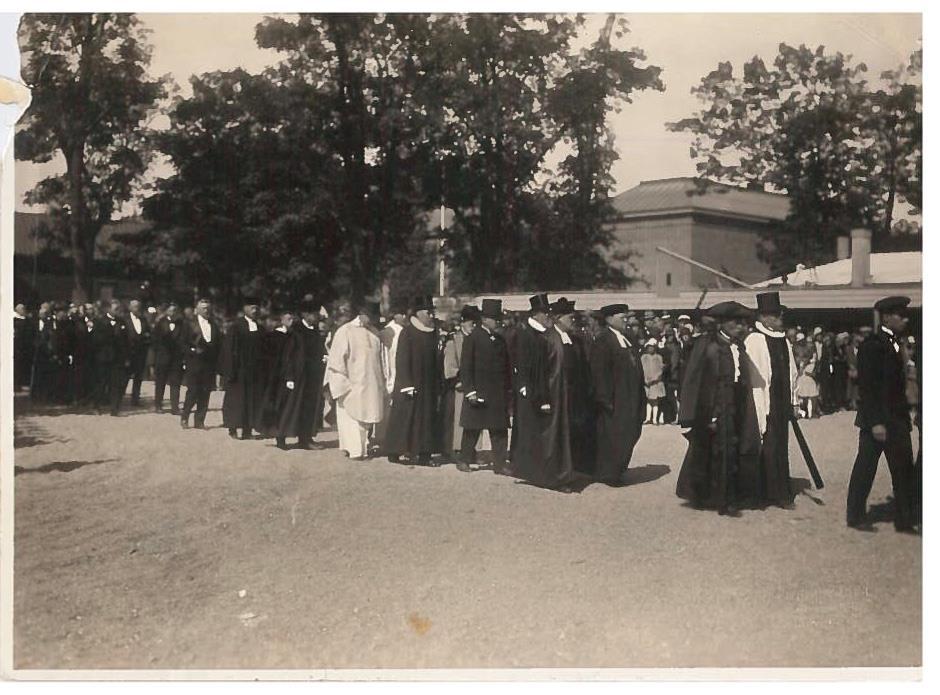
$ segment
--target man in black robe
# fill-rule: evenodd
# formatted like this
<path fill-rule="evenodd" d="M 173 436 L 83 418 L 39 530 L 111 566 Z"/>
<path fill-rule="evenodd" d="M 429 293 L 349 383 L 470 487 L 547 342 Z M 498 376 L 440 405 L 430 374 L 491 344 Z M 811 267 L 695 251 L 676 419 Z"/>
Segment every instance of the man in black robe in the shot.
<path fill-rule="evenodd" d="M 55 370 L 51 358 L 49 339 L 49 335 L 52 326 L 51 319 L 51 307 L 49 303 L 43 302 L 38 309 L 33 334 L 33 352 L 30 391 L 30 399 L 35 402 L 46 402 L 50 399 Z"/>
<path fill-rule="evenodd" d="M 593 389 L 589 362 L 581 331 L 578 325 L 574 302 L 562 297 L 552 303 L 553 325 L 561 342 L 568 427 L 569 450 L 574 470 L 589 475 L 593 474 L 595 451 L 595 427 Z"/>
<path fill-rule="evenodd" d="M 27 314 L 25 305 L 17 304 L 14 311 L 13 322 L 14 378 L 14 390 L 18 391 L 29 386 L 33 356 L 35 348 L 35 332 L 33 322 Z"/>
<path fill-rule="evenodd" d="M 324 339 L 318 328 L 319 306 L 315 301 L 307 299 L 300 304 L 300 320 L 292 323 L 284 347 L 281 375 L 281 394 L 276 438 L 278 448 L 287 449 L 286 438 L 297 437 L 296 449 L 311 449 L 317 426 L 317 413 L 320 406 L 323 382 L 325 346 Z"/>
<path fill-rule="evenodd" d="M 92 303 L 78 305 L 70 317 L 70 321 L 72 325 L 74 353 L 72 376 L 72 399 L 77 404 L 86 405 L 93 399 L 94 385 L 94 373 L 95 369 L 92 338 L 95 310 Z"/>
<path fill-rule="evenodd" d="M 384 450 L 390 462 L 399 462 L 402 455 L 408 455 L 416 464 L 425 465 L 432 463 L 431 455 L 443 451 L 442 416 L 440 406 L 443 377 L 443 364 L 438 348 L 438 336 L 435 326 L 432 297 L 423 297 L 414 301 L 409 324 L 401 332 L 396 349 L 395 381 L 384 444 Z"/>
<path fill-rule="evenodd" d="M 573 474 L 573 465 L 570 449 L 570 431 L 567 415 L 567 397 L 564 370 L 564 355 L 562 339 L 554 328 L 549 299 L 545 293 L 531 296 L 529 316 L 516 330 L 514 353 L 514 427 L 511 448 L 511 466 L 513 475 L 541 487 L 569 492 Z"/>
<path fill-rule="evenodd" d="M 792 508 L 793 494 L 790 484 L 788 449 L 790 421 L 795 405 L 794 389 L 797 373 L 791 347 L 783 330 L 783 308 L 778 291 L 757 294 L 758 313 L 754 332 L 748 335 L 744 342 L 748 360 L 748 375 L 761 441 L 757 474 L 744 480 L 739 479 L 738 494 L 743 498 L 749 498 L 760 506 L 772 504 L 785 508 Z"/>
<path fill-rule="evenodd" d="M 172 303 L 168 307 L 165 315 L 156 322 L 152 332 L 152 340 L 154 352 L 154 371 L 155 381 L 154 412 L 163 412 L 163 402 L 167 384 L 170 388 L 170 413 L 179 416 L 180 400 L 180 390 L 183 374 L 183 346 L 182 342 L 185 326 L 177 304 Z"/>
<path fill-rule="evenodd" d="M 643 372 L 632 332 L 628 327 L 628 304 L 613 304 L 601 308 L 607 327 L 598 333 L 591 354 L 591 371 L 596 409 L 596 448 L 594 472 L 595 480 L 611 486 L 622 485 L 624 476 L 632 458 L 633 450 L 641 435 L 646 403 Z"/>
<path fill-rule="evenodd" d="M 104 407 L 108 405 L 111 416 L 118 416 L 126 386 L 129 363 L 128 344 L 125 324 L 121 315 L 122 311 L 121 303 L 117 300 L 113 300 L 108 311 L 95 319 L 92 331 L 93 352 L 95 361 L 94 376 L 96 387 L 94 402 L 97 412 L 101 413 Z"/>
<path fill-rule="evenodd" d="M 258 387 L 262 392 L 260 408 L 256 411 L 253 428 L 266 438 L 276 436 L 278 401 L 281 380 L 280 375 L 282 370 L 281 363 L 283 350 L 292 318 L 290 314 L 272 310 L 262 321 L 263 329 L 259 340 L 257 370 Z"/>
<path fill-rule="evenodd" d="M 67 403 L 71 400 L 72 386 L 72 376 L 74 364 L 74 331 L 72 322 L 68 316 L 66 306 L 61 303 L 55 305 L 54 312 L 48 336 L 50 354 L 53 367 L 53 375 L 52 400 L 56 403 L 62 404 Z"/>
<path fill-rule="evenodd" d="M 135 299 L 129 302 L 128 313 L 126 320 L 130 364 L 129 377 L 131 384 L 131 405 L 137 407 L 140 403 L 140 396 L 141 384 L 145 373 L 148 354 L 151 342 L 151 329 L 148 318 L 143 313 L 140 301 Z"/>
<path fill-rule="evenodd" d="M 246 298 L 243 308 L 243 316 L 233 322 L 226 337 L 226 357 L 222 374 L 225 381 L 225 394 L 222 407 L 223 423 L 232 438 L 238 438 L 237 430 L 241 428 L 241 439 L 246 440 L 251 438 L 252 429 L 258 412 L 262 406 L 263 386 L 259 383 L 258 362 L 261 332 L 257 320 L 259 308 L 257 300 L 253 298 Z"/>
<path fill-rule="evenodd" d="M 855 422 L 859 430 L 858 451 L 849 483 L 846 515 L 848 527 L 866 528 L 867 501 L 882 452 L 887 459 L 895 501 L 895 529 L 900 532 L 914 531 L 914 475 L 910 412 L 905 390 L 906 372 L 900 340 L 908 324 L 906 313 L 910 298 L 896 296 L 881 299 L 873 305 L 880 317 L 880 327 L 861 344 L 858 354 L 858 372 L 859 402 Z"/>
<path fill-rule="evenodd" d="M 685 434 L 689 444 L 678 478 L 676 494 L 696 506 L 716 508 L 720 514 L 737 516 L 737 480 L 741 451 L 759 450 L 759 434 L 756 428 L 756 418 L 747 416 L 749 397 L 742 339 L 746 331 L 746 321 L 751 315 L 750 310 L 736 302 L 721 302 L 706 311 L 707 318 L 716 322 L 717 331 L 705 333 L 695 341 L 683 383 L 679 417 L 679 426 L 691 428 Z"/>
<path fill-rule="evenodd" d="M 482 430 L 487 430 L 492 445 L 493 469 L 498 474 L 506 474 L 506 464 L 509 418 L 509 399 L 511 392 L 511 370 L 506 342 L 496 330 L 502 318 L 501 300 L 483 298 L 480 311 L 480 325 L 476 326 L 463 343 L 459 375 L 459 379 L 463 386 L 464 402 L 459 424 L 463 428 L 458 469 L 469 473 L 476 458 L 476 446 Z"/>
<path fill-rule="evenodd" d="M 184 380 L 187 390 L 181 415 L 181 427 L 186 430 L 189 426 L 189 417 L 195 407 L 194 424 L 195 429 L 205 429 L 205 419 L 212 390 L 215 388 L 218 359 L 222 340 L 222 333 L 217 322 L 210 318 L 210 300 L 200 298 L 195 309 L 195 317 L 186 327 L 182 339 L 185 358 L 185 371 Z"/>

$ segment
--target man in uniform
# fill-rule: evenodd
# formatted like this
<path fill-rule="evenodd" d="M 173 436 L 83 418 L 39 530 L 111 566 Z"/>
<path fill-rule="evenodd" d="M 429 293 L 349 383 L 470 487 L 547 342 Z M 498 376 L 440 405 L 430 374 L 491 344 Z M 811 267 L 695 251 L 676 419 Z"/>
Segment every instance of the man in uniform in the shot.
<path fill-rule="evenodd" d="M 278 414 L 277 447 L 287 449 L 286 437 L 297 437 L 297 449 L 311 449 L 316 434 L 317 414 L 321 401 L 324 373 L 323 359 L 326 353 L 325 341 L 318 328 L 319 304 L 310 298 L 301 301 L 300 320 L 292 323 L 284 348 L 282 367 L 283 400 Z"/>
<path fill-rule="evenodd" d="M 339 446 L 352 460 L 363 460 L 369 456 L 369 435 L 371 428 L 385 418 L 387 398 L 382 361 L 382 344 L 375 325 L 379 317 L 379 304 L 374 302 L 366 302 L 356 313 L 356 317 L 341 326 L 334 334 L 327 362 L 327 377 L 330 391 L 335 401 Z"/>
<path fill-rule="evenodd" d="M 717 329 L 714 333 L 706 333 L 695 341 L 683 383 L 679 417 L 679 426 L 691 428 L 685 434 L 689 444 L 678 478 L 676 494 L 696 506 L 716 508 L 721 515 L 738 516 L 737 481 L 742 453 L 760 448 L 755 418 L 747 418 L 749 399 L 743 341 L 751 311 L 737 302 L 729 301 L 714 305 L 705 312 Z"/>
<path fill-rule="evenodd" d="M 204 298 L 197 301 L 194 320 L 188 324 L 182 338 L 185 357 L 185 373 L 184 380 L 187 390 L 181 415 L 181 427 L 186 430 L 189 426 L 189 417 L 195 407 L 194 428 L 205 429 L 205 419 L 212 390 L 215 388 L 218 358 L 222 336 L 219 326 L 210 316 L 210 301 Z"/>
<path fill-rule="evenodd" d="M 154 411 L 158 413 L 163 412 L 163 403 L 166 387 L 170 386 L 170 411 L 172 415 L 179 415 L 180 399 L 180 389 L 183 373 L 182 337 L 184 332 L 184 322 L 180 315 L 177 303 L 170 303 L 166 312 L 156 323 L 152 332 L 154 355 L 154 374 L 155 378 Z"/>
<path fill-rule="evenodd" d="M 798 403 L 795 393 L 797 370 L 791 346 L 783 330 L 783 314 L 785 307 L 780 304 L 779 292 L 765 292 L 757 295 L 758 315 L 754 325 L 755 331 L 749 334 L 744 341 L 747 356 L 748 375 L 761 442 L 757 474 L 752 481 L 753 487 L 748 490 L 739 488 L 739 493 L 750 497 L 759 505 L 772 504 L 785 508 L 792 507 L 793 495 L 790 485 L 788 450 L 789 436 L 789 422 Z"/>
<path fill-rule="evenodd" d="M 262 405 L 263 390 L 258 381 L 258 351 L 261 333 L 257 320 L 259 309 L 258 301 L 253 298 L 245 298 L 243 308 L 243 316 L 235 320 L 226 335 L 225 358 L 222 372 L 225 380 L 225 394 L 222 407 L 223 417 L 223 426 L 228 429 L 230 438 L 238 438 L 237 430 L 241 428 L 241 439 L 246 440 L 251 438 L 253 425 L 258 412 Z"/>
<path fill-rule="evenodd" d="M 462 397 L 465 402 L 460 413 L 459 425 L 463 428 L 458 469 L 468 473 L 475 462 L 476 448 L 481 431 L 486 430 L 492 443 L 493 465 L 494 471 L 499 474 L 506 474 L 506 464 L 509 418 L 509 398 L 511 391 L 511 370 L 506 342 L 496 330 L 502 318 L 501 301 L 496 299 L 483 299 L 480 314 L 480 322 L 465 339 L 459 369 L 459 379 L 463 387 Z"/>
<path fill-rule="evenodd" d="M 447 336 L 443 351 L 444 389 L 443 408 L 444 436 L 444 453 L 454 460 L 462 444 L 461 416 L 465 390 L 461 381 L 460 372 L 464 344 L 466 339 L 477 326 L 480 320 L 480 309 L 474 305 L 465 305 L 460 312 L 460 323 L 456 330 Z"/>
<path fill-rule="evenodd" d="M 858 377 L 859 401 L 855 423 L 859 430 L 858 451 L 849 484 L 847 502 L 847 524 L 854 528 L 866 528 L 867 501 L 881 455 L 885 454 L 891 476 L 896 509 L 894 523 L 897 531 L 909 532 L 914 529 L 913 509 L 914 477 L 910 411 L 905 392 L 906 376 L 900 339 L 907 325 L 906 309 L 911 300 L 907 297 L 893 296 L 879 300 L 874 306 L 880 317 L 880 327 L 861 344 L 858 354 Z"/>
<path fill-rule="evenodd" d="M 129 310 L 126 323 L 127 327 L 128 344 L 130 364 L 130 371 L 129 376 L 132 383 L 131 400 L 131 406 L 138 406 L 140 402 L 140 395 L 141 383 L 144 376 L 151 339 L 151 330 L 148 319 L 142 312 L 140 300 L 130 300 L 129 305 Z"/>
<path fill-rule="evenodd" d="M 384 446 L 389 462 L 398 463 L 402 454 L 408 454 L 416 464 L 425 465 L 432 464 L 431 455 L 443 451 L 442 420 L 439 406 L 442 377 L 442 365 L 438 351 L 438 336 L 435 328 L 434 309 L 431 297 L 421 297 L 413 302 L 409 324 L 401 332 L 396 351 L 394 388 Z"/>
<path fill-rule="evenodd" d="M 610 486 L 623 485 L 623 477 L 631 461 L 634 448 L 641 435 L 646 403 L 643 372 L 637 350 L 631 340 L 636 338 L 628 327 L 628 304 L 613 304 L 601 308 L 607 327 L 597 335 L 591 354 L 591 371 L 596 409 L 596 448 L 594 474 L 596 480 Z"/>

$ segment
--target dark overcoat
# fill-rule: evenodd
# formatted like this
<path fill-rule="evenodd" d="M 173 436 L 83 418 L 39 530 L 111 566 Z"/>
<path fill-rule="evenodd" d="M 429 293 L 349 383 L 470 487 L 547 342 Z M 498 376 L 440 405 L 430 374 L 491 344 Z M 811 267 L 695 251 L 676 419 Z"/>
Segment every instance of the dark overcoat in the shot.
<path fill-rule="evenodd" d="M 438 347 L 438 334 L 437 330 L 423 331 L 412 325 L 405 326 L 400 334 L 396 355 L 396 375 L 384 446 L 387 455 L 440 453 L 443 448 L 443 417 L 440 409 L 443 377 L 443 366 Z M 414 386 L 414 395 L 409 395 L 402 390 Z"/>
<path fill-rule="evenodd" d="M 259 387 L 262 391 L 262 397 L 261 406 L 255 415 L 254 429 L 266 436 L 275 436 L 278 422 L 278 410 L 283 383 L 281 378 L 283 357 L 288 335 L 288 331 L 275 329 L 262 333 L 259 344 L 257 369 Z"/>
<path fill-rule="evenodd" d="M 544 416 L 540 409 L 542 405 L 549 404 L 547 369 L 548 357 L 548 346 L 545 336 L 525 322 L 514 329 L 508 344 L 512 361 L 513 408 L 512 435 L 510 445 L 510 458 L 513 471 L 525 477 L 527 471 L 537 470 L 543 455 L 541 434 Z"/>
<path fill-rule="evenodd" d="M 478 325 L 463 342 L 459 378 L 463 387 L 463 396 L 475 392 L 483 402 L 475 404 L 466 400 L 460 414 L 460 426 L 465 429 L 480 430 L 503 430 L 509 427 L 509 398 L 511 391 L 511 371 L 507 346 L 503 337 Z"/>
<path fill-rule="evenodd" d="M 616 484 L 620 482 L 621 476 L 631 461 L 633 450 L 641 434 L 646 402 L 642 367 L 636 350 L 628 343 L 626 347 L 622 347 L 612 330 L 608 329 L 599 333 L 595 340 L 591 355 L 591 371 L 596 409 L 596 436 L 595 477 L 601 481 Z"/>
<path fill-rule="evenodd" d="M 264 386 L 259 382 L 258 361 L 261 330 L 256 323 L 256 330 L 251 332 L 248 320 L 242 316 L 232 324 L 226 337 L 225 362 L 222 374 L 224 380 L 225 394 L 223 402 L 223 426 L 227 428 L 252 428 L 261 407 L 264 394 Z"/>
<path fill-rule="evenodd" d="M 323 357 L 325 353 L 324 339 L 316 326 L 308 327 L 301 321 L 296 321 L 291 327 L 285 342 L 282 363 L 281 382 L 282 386 L 278 419 L 277 436 L 285 438 L 290 437 L 315 436 L 317 429 L 317 412 L 320 402 L 324 372 Z M 289 380 L 294 383 L 294 389 L 287 389 L 286 384 Z"/>

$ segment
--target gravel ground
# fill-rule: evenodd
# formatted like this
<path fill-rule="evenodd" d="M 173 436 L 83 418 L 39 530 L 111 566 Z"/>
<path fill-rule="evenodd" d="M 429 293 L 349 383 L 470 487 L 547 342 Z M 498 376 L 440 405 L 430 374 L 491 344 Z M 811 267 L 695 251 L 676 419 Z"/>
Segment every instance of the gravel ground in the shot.
<path fill-rule="evenodd" d="M 181 431 L 176 417 L 139 412 L 119 418 L 20 409 L 16 422 L 14 656 L 15 668 L 386 668 L 792 666 L 916 666 L 921 664 L 921 538 L 895 533 L 884 504 L 891 490 L 883 463 L 870 500 L 878 520 L 875 533 L 852 531 L 844 526 L 844 499 L 857 435 L 847 412 L 802 425 L 826 482 L 825 490 L 813 491 L 796 444 L 791 442 L 791 469 L 803 489 L 793 510 L 749 511 L 733 519 L 687 508 L 673 494 L 685 442 L 676 427 L 646 427 L 633 459 L 633 485 L 618 490 L 592 484 L 577 494 L 552 493 L 485 471 L 463 474 L 450 465 L 435 469 L 390 464 L 384 459 L 351 463 L 336 449 L 281 452 L 270 441 L 234 442 L 221 427 L 221 394 L 215 393 L 206 431 Z M 335 448 L 335 432 L 318 438 Z"/>

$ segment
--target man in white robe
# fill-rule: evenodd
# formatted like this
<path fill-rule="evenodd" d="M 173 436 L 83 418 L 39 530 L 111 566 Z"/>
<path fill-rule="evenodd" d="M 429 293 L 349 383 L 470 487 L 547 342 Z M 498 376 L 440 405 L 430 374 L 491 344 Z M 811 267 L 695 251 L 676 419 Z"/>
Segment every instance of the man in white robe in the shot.
<path fill-rule="evenodd" d="M 384 419 L 387 405 L 387 395 L 382 356 L 383 344 L 372 325 L 378 316 L 378 304 L 368 303 L 358 314 L 356 318 L 337 329 L 332 342 L 327 363 L 327 374 L 331 395 L 335 400 L 339 448 L 346 451 L 351 459 L 362 460 L 368 456 L 369 433 L 373 425 L 380 423 Z"/>

